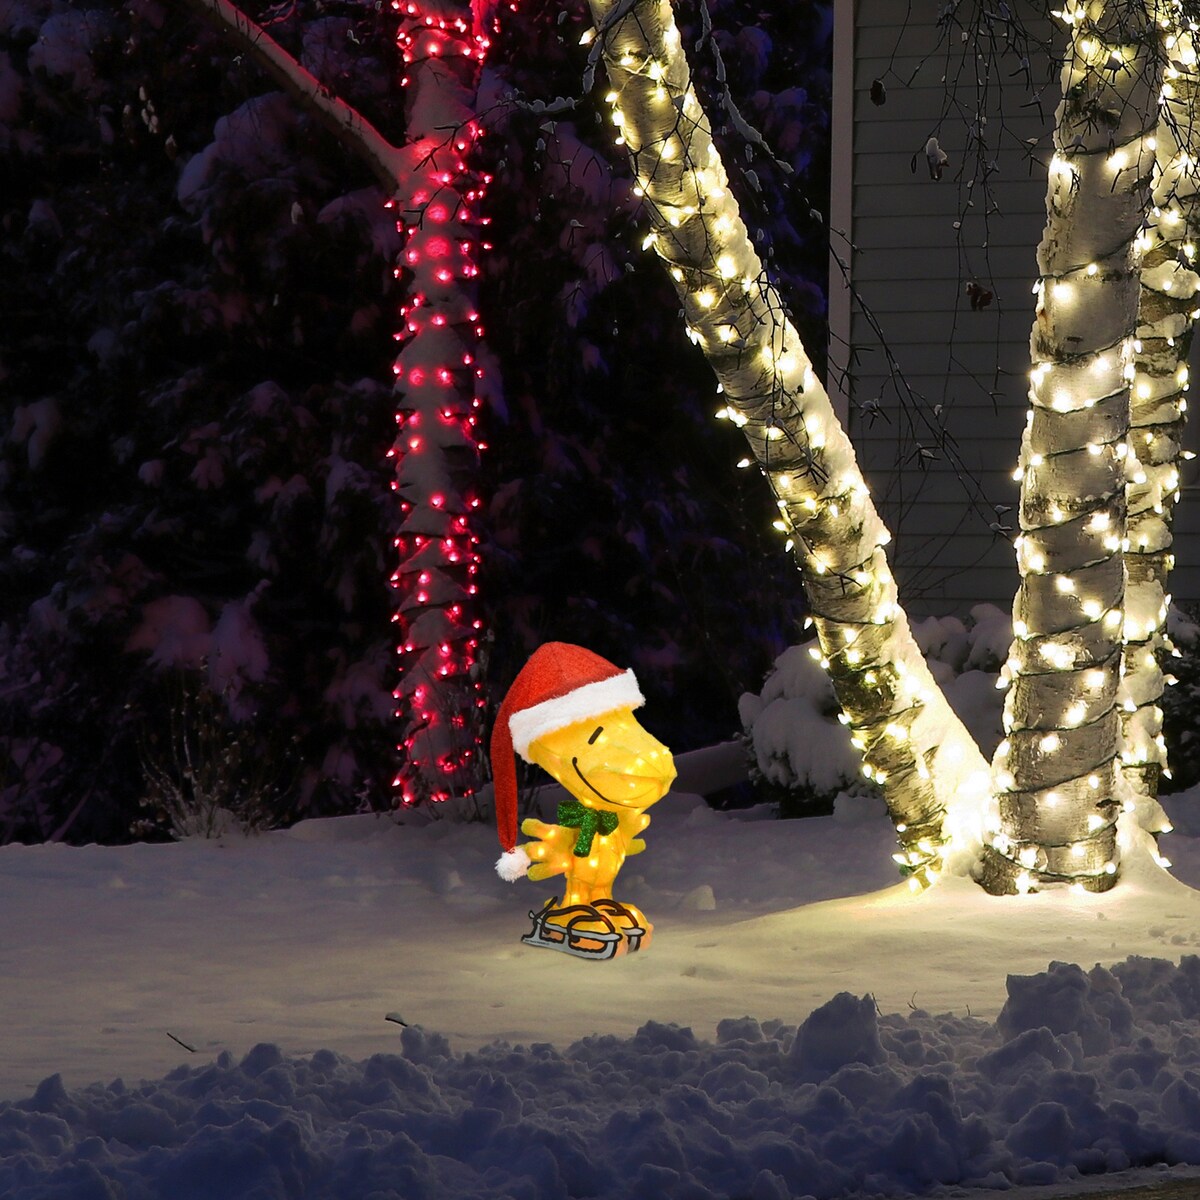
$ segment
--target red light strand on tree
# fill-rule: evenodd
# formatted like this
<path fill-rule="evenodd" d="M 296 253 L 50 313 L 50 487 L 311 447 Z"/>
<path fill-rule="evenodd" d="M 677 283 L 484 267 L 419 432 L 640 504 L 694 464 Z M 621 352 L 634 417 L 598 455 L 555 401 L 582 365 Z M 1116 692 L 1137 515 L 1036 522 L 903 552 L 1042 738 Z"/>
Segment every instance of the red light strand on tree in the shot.
<path fill-rule="evenodd" d="M 396 440 L 391 451 L 401 520 L 395 540 L 398 562 L 390 581 L 395 591 L 399 680 L 395 691 L 400 766 L 393 783 L 401 806 L 474 793 L 483 762 L 481 713 L 485 703 L 478 664 L 482 625 L 476 610 L 479 541 L 470 519 L 481 504 L 471 480 L 484 444 L 476 435 L 487 373 L 480 361 L 483 334 L 473 288 L 486 218 L 478 211 L 490 177 L 473 169 L 468 158 L 482 132 L 474 112 L 474 90 L 489 47 L 487 5 L 473 4 L 478 23 L 429 3 L 393 0 L 392 9 L 401 16 L 397 37 L 404 63 L 403 86 L 409 90 L 409 153 L 413 162 L 411 195 L 400 197 L 397 227 L 406 240 L 396 274 L 409 282 L 395 338 L 401 348 L 393 366 L 398 399 Z"/>

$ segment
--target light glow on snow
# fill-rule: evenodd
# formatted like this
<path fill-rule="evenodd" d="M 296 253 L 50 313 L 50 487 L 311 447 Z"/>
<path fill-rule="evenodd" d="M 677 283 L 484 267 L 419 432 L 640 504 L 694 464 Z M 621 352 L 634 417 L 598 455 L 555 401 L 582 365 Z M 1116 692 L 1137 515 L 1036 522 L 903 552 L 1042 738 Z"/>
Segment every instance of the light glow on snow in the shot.
<path fill-rule="evenodd" d="M 1165 1162 L 1200 1164 L 1192 1084 L 1200 1041 L 1200 894 L 1174 880 L 1131 845 L 1118 891 L 997 899 L 953 877 L 928 892 L 891 884 L 893 828 L 876 803 L 844 795 L 832 817 L 778 823 L 764 810 L 716 813 L 694 796 L 671 794 L 655 809 L 656 840 L 627 882 L 659 918 L 649 951 L 599 965 L 520 945 L 527 904 L 493 873 L 494 833 L 487 823 L 357 817 L 311 821 L 260 837 L 118 847 L 0 847 L 0 900 L 6 914 L 6 1053 L 0 1061 L 0 1134 L 15 1151 L 0 1160 L 0 1191 L 21 1199 L 113 1180 L 131 1194 L 248 1194 L 282 1200 L 301 1194 L 366 1195 L 422 1178 L 435 1195 L 595 1194 L 600 1200 L 657 1200 L 667 1175 L 695 1195 L 913 1196 L 946 1184 L 983 1188 L 1095 1182 L 1097 1173 Z M 710 780 L 729 774 L 731 746 L 680 758 L 682 773 Z M 1200 883 L 1200 842 L 1183 832 L 1173 843 L 1180 876 Z"/>

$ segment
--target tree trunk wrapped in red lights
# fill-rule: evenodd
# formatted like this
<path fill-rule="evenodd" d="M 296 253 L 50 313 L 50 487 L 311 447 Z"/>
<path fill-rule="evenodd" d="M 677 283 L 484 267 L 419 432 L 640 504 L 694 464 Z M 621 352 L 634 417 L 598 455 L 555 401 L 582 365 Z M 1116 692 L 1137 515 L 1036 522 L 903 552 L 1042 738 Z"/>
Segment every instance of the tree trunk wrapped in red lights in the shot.
<path fill-rule="evenodd" d="M 395 147 L 359 113 L 332 94 L 270 35 L 227 0 L 191 0 L 309 110 L 368 163 L 389 193 L 406 243 L 396 273 L 409 283 L 396 337 L 397 438 L 389 455 L 395 462 L 400 514 L 395 544 L 400 562 L 390 580 L 396 591 L 400 679 L 394 693 L 400 725 L 400 768 L 394 780 L 402 804 L 444 799 L 476 790 L 482 761 L 480 715 L 484 703 L 478 666 L 481 626 L 475 607 L 478 542 L 470 521 L 480 502 L 472 489 L 481 443 L 476 436 L 479 408 L 489 387 L 473 286 L 483 218 L 477 212 L 487 179 L 471 169 L 467 159 L 480 131 L 475 115 L 475 91 L 495 17 L 489 0 L 475 0 L 469 16 L 453 5 L 393 0 L 408 92 L 408 142 Z"/>
<path fill-rule="evenodd" d="M 481 330 L 472 281 L 479 272 L 475 257 L 481 247 L 479 204 L 487 179 L 471 169 L 467 158 L 480 131 L 473 107 L 479 69 L 489 46 L 487 34 L 459 10 L 416 1 L 392 4 L 401 17 L 398 37 L 405 64 L 404 86 L 408 89 L 409 191 L 398 198 L 400 228 L 407 239 L 399 268 L 409 284 L 396 339 L 402 345 L 394 367 L 397 391 L 396 488 L 402 516 L 396 540 L 399 562 L 391 581 L 396 589 L 400 677 L 395 693 L 400 731 L 399 802 L 440 801 L 476 790 L 481 762 L 480 713 L 484 703 L 478 663 L 481 623 L 476 610 L 478 543 L 471 521 L 480 501 L 472 489 L 480 449 L 477 425 L 486 372 L 480 361 Z M 480 5 L 477 22 L 490 20 Z"/>

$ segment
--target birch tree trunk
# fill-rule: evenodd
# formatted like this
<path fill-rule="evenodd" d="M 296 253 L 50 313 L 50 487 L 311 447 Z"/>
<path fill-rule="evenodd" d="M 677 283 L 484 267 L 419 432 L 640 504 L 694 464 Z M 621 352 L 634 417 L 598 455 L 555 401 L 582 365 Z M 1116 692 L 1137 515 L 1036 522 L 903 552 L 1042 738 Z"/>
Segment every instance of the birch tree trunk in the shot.
<path fill-rule="evenodd" d="M 901 867 L 918 887 L 938 873 L 949 836 L 969 843 L 990 785 L 985 761 L 941 694 L 912 638 L 884 552 L 889 535 L 872 504 L 855 455 L 780 299 L 752 246 L 693 86 L 668 0 L 590 0 L 601 54 L 611 83 L 612 117 L 647 202 L 653 229 L 650 240 L 674 279 L 692 339 L 702 348 L 720 383 L 730 416 L 742 429 L 777 498 L 780 528 L 794 546 L 819 636 L 820 652 L 863 757 L 865 774 L 880 784 L 899 835 Z"/>
<path fill-rule="evenodd" d="M 984 852 L 981 882 L 999 894 L 1065 882 L 1094 892 L 1108 889 L 1117 879 L 1116 817 L 1121 805 L 1116 764 L 1123 734 L 1117 706 L 1125 604 L 1124 532 L 1133 342 L 1138 317 L 1140 258 L 1136 240 L 1147 209 L 1159 86 L 1158 62 L 1144 5 L 1088 1 L 1063 12 L 1071 31 L 1048 184 L 1046 231 L 1038 252 L 1040 279 L 1031 348 L 1030 404 L 1018 471 L 1022 484 L 1017 550 L 1021 581 L 1014 605 L 1014 639 L 1003 675 L 1011 682 L 1004 717 L 1006 735 L 993 762 L 1001 825 Z"/>
<path fill-rule="evenodd" d="M 1142 262 L 1140 311 L 1133 356 L 1135 375 L 1131 406 L 1130 463 L 1126 490 L 1128 513 L 1126 564 L 1128 574 L 1121 707 L 1123 745 L 1120 770 L 1128 792 L 1124 803 L 1135 811 L 1143 828 L 1155 833 L 1169 830 L 1169 822 L 1157 801 L 1159 780 L 1167 765 L 1160 704 L 1165 680 L 1160 658 L 1171 649 L 1165 632 L 1169 577 L 1172 567 L 1172 515 L 1179 496 L 1182 440 L 1187 408 L 1188 362 L 1200 282 L 1194 268 L 1200 224 L 1200 135 L 1195 116 L 1200 90 L 1194 33 L 1174 17 L 1173 6 L 1155 2 L 1148 6 L 1160 29 L 1161 57 L 1166 61 L 1155 141 L 1156 172 L 1151 213 L 1141 236 Z"/>

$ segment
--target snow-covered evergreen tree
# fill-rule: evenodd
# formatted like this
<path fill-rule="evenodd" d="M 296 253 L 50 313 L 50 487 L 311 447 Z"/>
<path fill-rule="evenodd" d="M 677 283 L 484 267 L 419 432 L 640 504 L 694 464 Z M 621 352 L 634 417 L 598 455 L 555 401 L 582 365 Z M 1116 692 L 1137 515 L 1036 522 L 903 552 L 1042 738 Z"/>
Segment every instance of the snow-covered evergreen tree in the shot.
<path fill-rule="evenodd" d="M 126 835 L 142 788 L 138 733 L 164 720 L 156 677 L 163 670 L 188 669 L 224 698 L 240 739 L 296 746 L 304 769 L 288 815 L 353 807 L 360 792 L 387 795 L 390 657 L 388 594 L 392 502 L 385 454 L 393 429 L 389 377 L 396 232 L 367 173 L 206 31 L 151 1 L 78 10 L 51 2 L 9 5 L 3 14 L 4 81 L 2 235 L 4 294 L 3 596 L 0 734 L 7 757 L 1 837 L 111 838 Z M 297 33 L 297 53 L 365 108 L 393 103 L 388 44 L 346 19 L 325 17 Z"/>
<path fill-rule="evenodd" d="M 591 20 L 583 6 L 522 5 L 506 17 L 491 58 L 495 100 L 482 105 L 495 134 L 482 145 L 497 179 L 488 196 L 495 251 L 486 257 L 482 297 L 489 342 L 501 357 L 506 393 L 504 410 L 493 413 L 486 461 L 489 535 L 482 568 L 485 594 L 507 597 L 505 633 L 490 646 L 493 678 L 510 679 L 537 643 L 552 637 L 581 642 L 636 668 L 659 730 L 673 748 L 685 749 L 729 737 L 740 692 L 757 681 L 803 615 L 803 603 L 773 532 L 771 499 L 752 472 L 736 469 L 745 452 L 737 431 L 711 417 L 723 404 L 698 351 L 681 333 L 673 291 L 641 249 L 646 220 L 622 150 L 613 143 L 599 78 L 591 95 L 580 99 L 578 39 Z M 726 50 L 728 86 L 744 107 L 768 112 L 797 172 L 815 171 L 818 192 L 828 127 L 829 9 L 817 3 L 765 14 L 754 57 Z M 760 223 L 782 248 L 778 257 L 788 298 L 809 324 L 823 320 L 824 255 L 796 233 L 807 217 L 802 187 L 770 193 Z M 714 36 L 728 46 L 748 20 L 746 5 L 713 5 Z M 756 581 L 752 586 L 713 586 L 720 579 Z M 807 93 L 795 86 L 800 73 L 813 81 Z"/>

